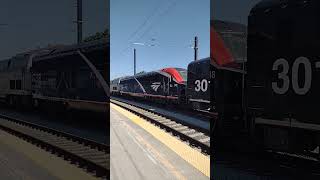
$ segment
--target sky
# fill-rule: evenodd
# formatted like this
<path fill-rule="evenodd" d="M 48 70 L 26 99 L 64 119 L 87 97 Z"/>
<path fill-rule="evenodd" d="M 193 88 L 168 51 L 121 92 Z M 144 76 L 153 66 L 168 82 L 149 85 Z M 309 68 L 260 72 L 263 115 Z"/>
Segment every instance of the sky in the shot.
<path fill-rule="evenodd" d="M 49 44 L 71 44 L 76 42 L 76 25 L 74 22 L 76 19 L 76 0 L 29 0 L 25 1 L 19 0 L 1 0 L 0 11 L 0 24 L 8 24 L 4 26 L 0 26 L 0 60 L 11 57 L 18 53 L 37 48 L 46 46 Z M 109 9 L 109 0 L 83 0 L 83 17 L 84 23 L 83 25 L 84 37 L 103 30 L 109 27 L 110 20 Z"/>
<path fill-rule="evenodd" d="M 110 75 L 111 79 L 128 75 L 133 75 L 133 48 L 136 48 L 137 54 L 137 72 L 158 70 L 167 67 L 176 67 L 187 68 L 187 65 L 194 59 L 194 50 L 192 49 L 194 37 L 198 35 L 199 43 L 198 59 L 209 57 L 210 27 L 210 0 L 119 0 L 110 0 L 111 14 L 110 13 L 111 39 L 111 56 Z"/>

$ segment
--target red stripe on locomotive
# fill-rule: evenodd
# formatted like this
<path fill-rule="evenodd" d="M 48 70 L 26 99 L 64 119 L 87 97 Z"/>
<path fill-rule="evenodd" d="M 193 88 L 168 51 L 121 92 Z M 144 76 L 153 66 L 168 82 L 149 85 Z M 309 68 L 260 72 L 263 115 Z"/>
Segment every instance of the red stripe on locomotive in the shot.
<path fill-rule="evenodd" d="M 185 81 L 178 71 L 174 68 L 165 68 L 160 71 L 165 72 L 169 74 L 174 78 L 175 78 L 178 83 L 180 84 L 184 83 L 182 82 Z"/>
<path fill-rule="evenodd" d="M 210 33 L 210 37 L 211 55 L 211 61 L 215 61 L 216 63 L 217 64 L 223 66 L 234 62 L 234 58 L 233 58 L 231 53 L 227 47 L 225 45 L 222 38 L 220 36 L 214 29 L 215 28 L 211 27 Z"/>

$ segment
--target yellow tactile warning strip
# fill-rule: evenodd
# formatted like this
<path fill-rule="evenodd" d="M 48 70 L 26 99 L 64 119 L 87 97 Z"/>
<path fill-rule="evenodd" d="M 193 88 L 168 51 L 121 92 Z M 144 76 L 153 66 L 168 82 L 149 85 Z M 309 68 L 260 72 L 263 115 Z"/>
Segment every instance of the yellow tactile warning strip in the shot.
<path fill-rule="evenodd" d="M 180 173 L 174 165 L 163 156 L 165 155 L 162 154 L 154 147 L 141 136 L 130 126 L 125 122 L 122 122 L 123 124 L 130 133 L 134 134 L 135 139 L 141 144 L 145 146 L 148 150 L 149 151 L 155 156 L 157 160 L 161 162 L 163 166 L 167 168 L 176 178 L 176 179 L 183 180 L 187 180 L 187 177 L 186 177 Z"/>
<path fill-rule="evenodd" d="M 194 167 L 208 177 L 210 177 L 210 158 L 204 155 L 200 152 L 192 148 L 183 142 L 181 141 L 157 127 L 147 121 L 132 113 L 112 103 L 111 102 L 111 107 L 130 119 L 130 120 L 144 129 L 169 148 Z"/>
<path fill-rule="evenodd" d="M 51 174 L 59 179 L 64 180 L 69 180 L 73 179 L 82 180 L 96 180 L 99 179 L 85 172 L 81 169 L 48 152 L 47 152 L 42 149 L 16 137 L 10 134 L 0 130 L 0 141 L 9 146 L 13 148 L 18 152 L 24 155 L 31 160 L 48 171 Z"/>

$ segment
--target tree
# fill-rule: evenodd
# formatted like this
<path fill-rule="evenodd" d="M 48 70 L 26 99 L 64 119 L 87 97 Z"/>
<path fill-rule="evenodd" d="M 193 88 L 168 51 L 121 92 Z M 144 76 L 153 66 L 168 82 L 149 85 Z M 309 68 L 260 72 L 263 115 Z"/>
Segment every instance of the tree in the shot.
<path fill-rule="evenodd" d="M 147 73 L 144 71 L 140 71 L 142 72 L 136 73 L 136 75 Z"/>
<path fill-rule="evenodd" d="M 97 32 L 96 34 L 89 36 L 84 39 L 84 42 L 88 42 L 97 40 L 102 39 L 110 40 L 110 34 L 109 29 L 107 29 L 102 32 Z"/>

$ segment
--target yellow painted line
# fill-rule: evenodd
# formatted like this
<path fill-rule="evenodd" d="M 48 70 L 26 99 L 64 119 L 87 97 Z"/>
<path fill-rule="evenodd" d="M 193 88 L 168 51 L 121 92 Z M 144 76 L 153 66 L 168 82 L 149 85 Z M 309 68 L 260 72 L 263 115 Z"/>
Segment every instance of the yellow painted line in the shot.
<path fill-rule="evenodd" d="M 55 177 L 62 180 L 69 180 L 73 179 L 82 180 L 96 180 L 99 179 L 87 173 L 83 170 L 56 156 L 48 152 L 47 152 L 40 148 L 31 144 L 12 135 L 3 131 L 0 131 L 0 141 L 10 147 L 14 148 L 18 153 L 22 154 L 46 170 Z"/>
<path fill-rule="evenodd" d="M 164 144 L 178 155 L 198 170 L 208 177 L 210 177 L 210 157 L 208 157 L 204 155 L 200 152 L 192 148 L 183 142 L 181 141 L 157 127 L 147 121 L 132 113 L 112 103 L 111 102 L 111 107 L 130 119 L 133 122 L 141 127 L 156 138 L 157 139 Z"/>
<path fill-rule="evenodd" d="M 141 144 L 145 146 L 156 158 L 159 162 L 161 162 L 163 166 L 167 168 L 176 178 L 176 179 L 183 180 L 187 180 L 187 177 L 186 177 L 178 171 L 176 167 L 169 161 L 168 162 L 167 158 L 154 147 L 146 140 L 140 135 L 129 125 L 125 122 L 123 120 L 123 124 L 127 129 L 129 131 L 133 134 L 134 134 L 134 138 Z"/>

